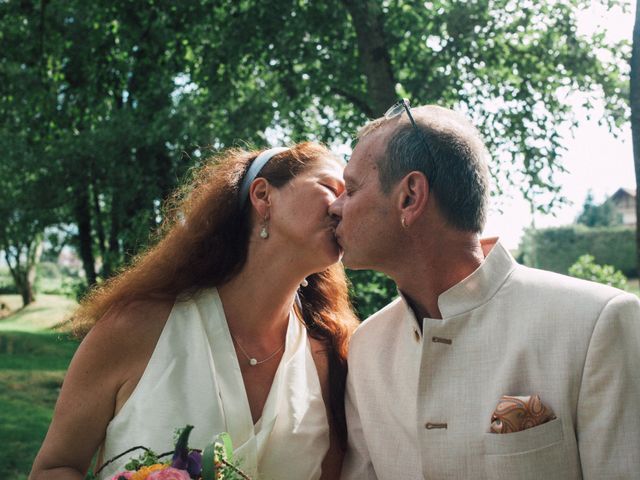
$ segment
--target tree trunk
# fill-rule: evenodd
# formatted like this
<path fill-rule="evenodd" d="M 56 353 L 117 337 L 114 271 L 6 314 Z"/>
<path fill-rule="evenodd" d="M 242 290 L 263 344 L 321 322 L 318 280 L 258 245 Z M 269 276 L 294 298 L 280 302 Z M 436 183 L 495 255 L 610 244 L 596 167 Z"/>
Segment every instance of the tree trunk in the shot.
<path fill-rule="evenodd" d="M 367 81 L 367 95 L 369 99 L 368 104 L 371 112 L 375 117 L 383 115 L 386 110 L 398 100 L 395 91 L 395 81 L 391 61 L 384 34 L 383 21 L 383 15 L 380 2 L 376 0 L 342 0 L 349 12 L 356 32 L 360 64 Z"/>
<path fill-rule="evenodd" d="M 33 292 L 32 285 L 26 278 L 23 278 L 20 284 L 19 292 L 21 296 L 23 304 L 23 307 L 25 307 L 33 302 L 35 299 Z M 23 277 L 27 277 L 24 274 Z"/>
<path fill-rule="evenodd" d="M 120 211 L 121 207 L 118 200 L 115 199 L 116 194 L 114 192 L 111 203 L 110 220 L 109 243 L 108 252 L 110 265 L 112 266 L 111 270 L 115 272 L 116 267 L 122 263 L 122 255 L 119 237 L 121 228 L 120 221 Z"/>
<path fill-rule="evenodd" d="M 27 273 L 19 261 L 14 264 L 10 263 L 10 258 L 6 255 L 6 260 L 9 266 L 10 272 L 18 293 L 22 299 L 23 307 L 25 307 L 32 303 L 35 299 L 28 275 Z"/>
<path fill-rule="evenodd" d="M 636 11 L 635 22 L 633 32 L 633 42 L 631 62 L 630 89 L 631 122 L 633 150 L 636 181 L 636 248 L 637 270 L 640 279 L 640 0 L 636 1 Z"/>
<path fill-rule="evenodd" d="M 95 259 L 93 254 L 91 230 L 91 214 L 89 202 L 89 196 L 86 187 L 81 187 L 76 191 L 75 210 L 76 221 L 78 228 L 78 235 L 79 251 L 86 277 L 87 283 L 90 287 L 96 283 Z"/>
<path fill-rule="evenodd" d="M 99 195 L 97 192 L 97 187 L 94 183 L 91 193 L 91 197 L 93 201 L 93 207 L 97 238 L 98 242 L 100 255 L 102 260 L 102 270 L 101 275 L 103 279 L 109 278 L 111 274 L 111 264 L 107 247 L 106 237 L 103 220 L 103 215 L 100 206 Z"/>
<path fill-rule="evenodd" d="M 14 245 L 13 247 L 5 249 L 5 260 L 8 266 L 16 288 L 22 299 L 24 308 L 35 300 L 35 296 L 33 290 L 36 274 L 36 266 L 40 259 L 43 248 L 42 235 L 36 235 L 28 244 Z"/>

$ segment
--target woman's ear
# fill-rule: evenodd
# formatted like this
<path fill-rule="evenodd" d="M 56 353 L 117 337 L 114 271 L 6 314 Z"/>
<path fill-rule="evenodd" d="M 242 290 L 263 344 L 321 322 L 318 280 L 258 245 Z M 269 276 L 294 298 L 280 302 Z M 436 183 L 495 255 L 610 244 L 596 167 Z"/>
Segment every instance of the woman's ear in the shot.
<path fill-rule="evenodd" d="M 399 186 L 399 190 L 398 207 L 405 226 L 409 226 L 417 220 L 426 207 L 429 197 L 430 192 L 428 179 L 422 172 L 412 171 L 401 180 Z"/>
<path fill-rule="evenodd" d="M 253 206 L 256 210 L 259 216 L 263 218 L 267 218 L 271 201 L 270 197 L 271 193 L 271 186 L 267 180 L 261 177 L 259 177 L 253 181 L 249 189 L 249 198 Z"/>

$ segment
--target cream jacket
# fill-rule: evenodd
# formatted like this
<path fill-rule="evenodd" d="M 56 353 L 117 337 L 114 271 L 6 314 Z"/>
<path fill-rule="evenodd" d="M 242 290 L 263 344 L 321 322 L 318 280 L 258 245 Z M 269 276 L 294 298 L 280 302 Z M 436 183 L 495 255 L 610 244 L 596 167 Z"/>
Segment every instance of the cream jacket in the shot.
<path fill-rule="evenodd" d="M 347 390 L 347 415 L 349 431 L 349 447 L 342 479 L 607 479 L 640 479 L 640 303 L 636 297 L 616 289 L 518 265 L 504 247 L 498 242 L 473 274 L 438 297 L 442 319 L 421 318 L 422 332 L 408 304 L 401 297 L 367 320 L 359 328 L 351 341 Z M 491 415 L 501 395 L 537 395 L 556 412 L 557 420 L 520 432 L 505 434 L 489 433 Z"/>

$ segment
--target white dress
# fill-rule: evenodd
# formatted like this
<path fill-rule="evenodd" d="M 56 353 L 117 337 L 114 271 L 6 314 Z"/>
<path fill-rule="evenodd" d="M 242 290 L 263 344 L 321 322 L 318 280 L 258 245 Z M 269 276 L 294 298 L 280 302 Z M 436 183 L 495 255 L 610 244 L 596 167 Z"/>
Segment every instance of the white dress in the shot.
<path fill-rule="evenodd" d="M 173 450 L 174 430 L 188 424 L 195 425 L 190 437 L 189 447 L 203 449 L 219 432 L 229 432 L 233 442 L 235 459 L 240 461 L 241 468 L 255 480 L 292 480 L 319 479 L 321 472 L 321 463 L 329 447 L 329 428 L 319 380 L 305 328 L 294 315 L 290 315 L 284 352 L 259 421 L 254 426 L 239 365 L 218 292 L 216 288 L 203 291 L 190 300 L 175 304 L 142 377 L 129 399 L 107 427 L 102 458 L 106 461 L 134 446 L 143 445 L 159 453 Z M 103 470 L 99 478 L 107 478 L 121 470 L 131 456 L 136 456 L 142 451 L 126 455 Z"/>

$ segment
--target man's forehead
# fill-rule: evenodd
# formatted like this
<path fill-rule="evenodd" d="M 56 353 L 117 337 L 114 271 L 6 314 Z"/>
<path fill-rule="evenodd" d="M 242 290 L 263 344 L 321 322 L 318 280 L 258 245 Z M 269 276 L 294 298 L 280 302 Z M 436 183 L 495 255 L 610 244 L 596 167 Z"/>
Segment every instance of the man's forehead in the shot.
<path fill-rule="evenodd" d="M 345 170 L 345 179 L 350 172 L 366 170 L 377 170 L 377 162 L 385 153 L 389 129 L 385 128 L 387 126 L 383 126 L 367 134 L 361 138 L 354 148 L 351 158 Z"/>

